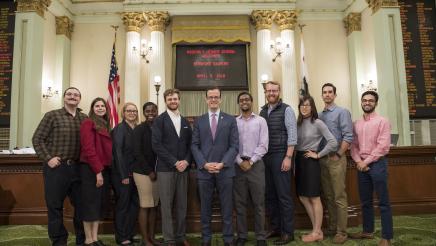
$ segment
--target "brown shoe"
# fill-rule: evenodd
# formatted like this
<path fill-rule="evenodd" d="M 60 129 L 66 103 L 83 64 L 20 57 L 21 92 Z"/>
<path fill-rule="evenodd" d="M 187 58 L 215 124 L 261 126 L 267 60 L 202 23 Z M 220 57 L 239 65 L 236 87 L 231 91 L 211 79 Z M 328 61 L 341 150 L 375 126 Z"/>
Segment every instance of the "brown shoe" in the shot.
<path fill-rule="evenodd" d="M 358 232 L 356 233 L 349 233 L 348 236 L 353 239 L 372 239 L 374 238 L 374 234 L 373 233 L 363 232 Z"/>
<path fill-rule="evenodd" d="M 385 239 L 381 239 L 378 245 L 379 246 L 391 246 L 392 245 L 390 240 Z"/>
<path fill-rule="evenodd" d="M 337 233 L 332 240 L 332 243 L 335 244 L 343 244 L 347 241 L 348 237 L 347 234 L 343 233 Z"/>

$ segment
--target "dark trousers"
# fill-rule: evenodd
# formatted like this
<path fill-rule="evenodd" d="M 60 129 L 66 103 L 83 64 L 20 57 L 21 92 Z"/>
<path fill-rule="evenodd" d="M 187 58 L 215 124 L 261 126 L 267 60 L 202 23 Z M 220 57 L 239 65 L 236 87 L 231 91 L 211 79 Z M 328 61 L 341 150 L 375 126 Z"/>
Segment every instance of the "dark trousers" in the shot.
<path fill-rule="evenodd" d="M 248 229 L 247 224 L 247 209 L 250 204 L 250 196 L 252 203 L 252 207 L 254 214 L 256 240 L 265 240 L 265 169 L 263 161 L 260 160 L 253 164 L 252 168 L 245 173 L 238 165 L 236 168 L 236 175 L 234 179 L 234 200 L 237 217 L 237 224 L 238 238 L 242 238 L 247 239 L 247 233 Z"/>
<path fill-rule="evenodd" d="M 233 182 L 233 178 L 226 178 L 218 179 L 214 176 L 213 178 L 209 179 L 198 179 L 198 185 L 200 194 L 201 204 L 201 213 L 202 235 L 202 241 L 206 243 L 207 242 L 211 242 L 212 233 L 211 229 L 212 211 L 212 203 L 215 186 L 219 194 L 223 228 L 222 231 L 224 242 L 229 243 L 233 242 L 232 214 L 233 206 L 232 198 Z"/>
<path fill-rule="evenodd" d="M 387 171 L 387 160 L 383 157 L 367 166 L 370 168 L 367 172 L 358 172 L 359 193 L 362 206 L 363 226 L 363 231 L 370 233 L 374 232 L 374 217 L 373 196 L 373 192 L 375 192 L 379 201 L 379 205 L 381 218 L 382 232 L 382 238 L 389 240 L 393 238 L 393 224 L 391 208 L 389 198 L 387 183 L 388 172 Z"/>
<path fill-rule="evenodd" d="M 265 155 L 263 159 L 265 164 L 266 198 L 266 211 L 269 216 L 270 222 L 270 229 L 285 234 L 294 235 L 294 207 L 291 190 L 291 171 L 283 172 L 281 169 L 282 162 L 285 157 L 285 153 L 270 153 Z"/>
<path fill-rule="evenodd" d="M 115 236 L 116 242 L 120 243 L 127 240 L 131 240 L 134 236 L 139 209 L 139 202 L 138 193 L 134 181 L 132 177 L 129 178 L 129 184 L 122 184 L 120 175 L 116 172 L 112 170 L 112 185 L 114 189 L 116 198 L 115 214 L 114 218 Z"/>
<path fill-rule="evenodd" d="M 188 185 L 188 172 L 182 172 L 184 173 L 178 172 L 158 172 L 157 175 L 158 188 L 161 205 L 162 231 L 165 243 L 170 243 L 183 242 L 186 238 L 185 234 L 186 228 L 187 199 Z M 175 222 L 175 229 L 173 225 L 173 208 L 174 206 Z"/>
<path fill-rule="evenodd" d="M 45 162 L 43 169 L 45 199 L 48 212 L 48 234 L 53 246 L 63 245 L 67 245 L 68 233 L 63 223 L 63 207 L 65 198 L 68 196 L 70 201 L 74 208 L 74 217 L 73 219 L 76 236 L 76 244 L 83 244 L 85 240 L 83 225 L 80 214 L 80 206 L 81 188 L 79 169 L 79 163 L 68 165 L 64 163 L 57 167 L 51 169 Z"/>

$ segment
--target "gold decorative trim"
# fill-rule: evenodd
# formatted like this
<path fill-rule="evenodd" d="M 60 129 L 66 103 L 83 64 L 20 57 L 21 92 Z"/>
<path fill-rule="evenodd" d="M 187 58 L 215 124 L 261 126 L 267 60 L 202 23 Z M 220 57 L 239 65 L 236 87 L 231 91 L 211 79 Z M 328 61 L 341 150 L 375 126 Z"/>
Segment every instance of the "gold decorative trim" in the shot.
<path fill-rule="evenodd" d="M 366 0 L 366 1 L 368 4 L 369 8 L 371 8 L 373 14 L 377 12 L 380 8 L 385 7 L 399 7 L 398 0 Z"/>
<path fill-rule="evenodd" d="M 71 40 L 71 38 L 74 26 L 73 22 L 66 16 L 56 16 L 56 34 L 59 35 L 64 35 Z"/>
<path fill-rule="evenodd" d="M 351 34 L 354 31 L 361 31 L 361 13 L 351 12 L 353 13 L 349 13 L 343 20 L 345 29 L 346 29 L 347 36 Z"/>
<path fill-rule="evenodd" d="M 145 23 L 145 19 L 143 13 L 137 12 L 124 12 L 121 17 L 125 26 L 126 26 L 127 30 L 127 32 L 136 32 L 140 33 L 142 28 L 143 27 Z"/>
<path fill-rule="evenodd" d="M 158 31 L 165 32 L 166 28 L 170 21 L 169 13 L 166 11 L 149 11 L 144 13 L 144 15 L 149 27 L 150 27 L 151 31 Z"/>
<path fill-rule="evenodd" d="M 251 15 L 251 20 L 253 24 L 254 24 L 257 31 L 264 29 L 270 29 L 272 25 L 273 19 L 276 12 L 277 11 L 269 10 L 254 10 Z"/>
<path fill-rule="evenodd" d="M 17 12 L 35 12 L 39 15 L 44 18 L 44 14 L 47 9 L 47 7 L 51 4 L 51 0 L 17 0 Z"/>
<path fill-rule="evenodd" d="M 274 20 L 279 26 L 281 31 L 284 30 L 295 30 L 295 28 L 297 24 L 298 15 L 299 15 L 298 11 L 294 10 L 280 10 L 282 11 L 277 11 L 276 16 L 275 14 Z"/>

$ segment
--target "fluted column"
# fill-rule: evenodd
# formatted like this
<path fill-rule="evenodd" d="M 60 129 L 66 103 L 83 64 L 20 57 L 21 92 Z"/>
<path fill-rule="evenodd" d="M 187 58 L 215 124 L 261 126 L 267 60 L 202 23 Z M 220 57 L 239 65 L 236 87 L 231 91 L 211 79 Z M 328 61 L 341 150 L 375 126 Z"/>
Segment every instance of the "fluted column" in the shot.
<path fill-rule="evenodd" d="M 140 108 L 141 103 L 140 92 L 140 53 L 140 32 L 145 23 L 145 20 L 143 14 L 138 12 L 126 12 L 122 14 L 122 19 L 127 30 L 126 37 L 125 69 L 124 82 L 124 98 L 125 102 L 132 102 Z"/>
<path fill-rule="evenodd" d="M 373 12 L 372 19 L 377 75 L 377 81 L 378 91 L 380 98 L 378 109 L 380 114 L 387 117 L 392 125 L 392 134 L 399 134 L 399 145 L 410 145 L 410 128 L 407 89 L 404 53 L 400 14 L 398 3 L 396 0 L 366 0 Z"/>
<path fill-rule="evenodd" d="M 350 79 L 351 101 L 351 110 L 353 119 L 355 120 L 361 117 L 362 113 L 360 103 L 360 95 L 364 92 L 361 89 L 361 84 L 365 81 L 364 70 L 362 47 L 361 19 L 361 13 L 349 13 L 343 20 L 347 35 L 348 52 L 349 60 Z"/>
<path fill-rule="evenodd" d="M 269 80 L 273 80 L 272 73 L 272 58 L 270 50 L 271 32 L 270 28 L 271 28 L 275 11 L 269 10 L 256 10 L 252 12 L 251 17 L 252 22 L 255 26 L 257 33 L 257 84 L 257 94 L 258 108 L 262 107 L 265 103 L 265 97 L 264 90 L 261 79 L 262 75 L 265 74 L 267 75 Z"/>
<path fill-rule="evenodd" d="M 43 55 L 44 19 L 44 14 L 52 0 L 17 0 L 17 11 L 15 19 L 15 28 L 13 64 L 11 110 L 10 131 L 10 148 L 19 147 L 32 146 L 31 139 L 34 131 L 41 118 L 42 83 Z"/>
<path fill-rule="evenodd" d="M 164 11 L 151 11 L 145 13 L 148 25 L 151 30 L 150 42 L 153 49 L 150 60 L 149 89 L 149 100 L 157 103 L 159 107 L 159 114 L 165 110 L 165 103 L 162 95 L 166 88 L 167 79 L 165 77 L 165 61 L 164 38 L 164 34 L 166 27 L 169 23 L 170 18 L 168 12 Z M 158 99 L 156 95 L 155 82 L 155 76 L 160 76 L 161 80 L 160 85 L 159 96 Z"/>
<path fill-rule="evenodd" d="M 275 16 L 275 22 L 279 25 L 281 32 L 281 37 L 284 48 L 288 43 L 290 48 L 285 48 L 283 54 L 281 55 L 282 75 L 282 83 L 283 101 L 291 105 L 295 112 L 298 112 L 298 103 L 299 97 L 297 77 L 296 63 L 295 48 L 295 40 L 294 36 L 295 28 L 297 24 L 297 19 L 298 15 L 297 11 L 293 10 L 284 10 L 276 12 L 278 13 Z"/>
<path fill-rule="evenodd" d="M 71 50 L 71 38 L 74 26 L 72 20 L 65 16 L 56 17 L 56 54 L 55 73 L 55 77 L 54 86 L 57 90 L 61 92 L 70 86 L 70 72 Z M 62 105 L 63 99 L 62 97 L 58 97 L 57 108 L 58 108 Z"/>

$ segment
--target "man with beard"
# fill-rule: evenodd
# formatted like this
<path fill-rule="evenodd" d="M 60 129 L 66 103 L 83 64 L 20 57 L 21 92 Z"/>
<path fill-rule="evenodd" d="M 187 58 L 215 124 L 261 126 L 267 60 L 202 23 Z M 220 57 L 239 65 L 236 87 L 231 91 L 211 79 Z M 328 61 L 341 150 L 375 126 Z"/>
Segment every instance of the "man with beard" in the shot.
<path fill-rule="evenodd" d="M 365 91 L 361 97 L 361 106 L 364 113 L 362 119 L 357 120 L 354 124 L 354 131 L 355 137 L 351 146 L 351 154 L 358 170 L 358 175 L 359 193 L 362 206 L 363 228 L 363 232 L 350 234 L 350 237 L 356 239 L 370 239 L 374 238 L 374 219 L 373 196 L 374 190 L 377 195 L 379 203 L 382 230 L 381 235 L 381 240 L 378 245 L 383 246 L 391 245 L 391 240 L 393 237 L 393 224 L 391 208 L 389 200 L 387 180 L 388 173 L 387 170 L 387 161 L 384 156 L 389 153 L 390 145 L 390 125 L 387 119 L 378 115 L 375 111 L 379 99 L 378 94 L 374 91 Z"/>
<path fill-rule="evenodd" d="M 188 172 L 191 161 L 191 153 L 190 149 L 192 133 L 189 123 L 185 118 L 181 116 L 178 109 L 180 102 L 179 90 L 175 89 L 167 89 L 163 94 L 167 110 L 156 118 L 152 127 L 152 146 L 157 156 L 157 175 L 158 187 L 161 204 L 162 226 L 162 231 L 165 245 L 180 245 L 189 246 L 185 233 L 187 206 Z M 173 218 L 172 214 L 173 203 L 175 203 L 176 219 L 174 231 L 173 227 Z"/>
<path fill-rule="evenodd" d="M 250 196 L 253 204 L 255 223 L 255 230 L 257 246 L 266 246 L 265 235 L 265 210 L 264 206 L 265 200 L 265 168 L 262 158 L 266 153 L 268 149 L 268 127 L 264 118 L 257 115 L 252 112 L 252 105 L 253 97 L 247 92 L 241 92 L 238 96 L 238 102 L 241 113 L 236 119 L 238 127 L 239 137 L 239 152 L 236 158 L 236 175 L 234 181 L 234 191 L 235 207 L 237 219 L 237 229 L 238 233 L 237 246 L 244 246 L 247 240 L 247 214 L 246 212 Z"/>
<path fill-rule="evenodd" d="M 75 209 L 74 214 L 74 224 L 76 236 L 76 245 L 83 245 L 85 238 L 82 222 L 80 216 L 80 197 L 81 197 L 79 165 L 80 149 L 80 127 L 81 123 L 87 116 L 77 107 L 81 100 L 81 93 L 76 87 L 69 87 L 64 92 L 64 107 L 60 109 L 50 111 L 46 113 L 37 128 L 33 136 L 32 141 L 35 150 L 38 156 L 44 163 L 43 171 L 44 183 L 45 199 L 48 212 L 48 233 L 53 246 L 67 246 L 68 233 L 63 223 L 63 206 L 67 195 Z"/>
<path fill-rule="evenodd" d="M 345 153 L 348 149 L 353 139 L 352 121 L 350 111 L 338 106 L 334 102 L 336 96 L 336 88 L 332 83 L 327 83 L 322 86 L 322 98 L 325 104 L 324 110 L 319 113 L 319 117 L 327 126 L 329 130 L 335 137 L 339 147 L 324 157 L 320 159 L 321 174 L 322 196 L 325 200 L 328 213 L 328 219 L 327 232 L 323 234 L 329 236 L 334 235 L 332 242 L 335 244 L 343 244 L 347 239 L 346 231 L 348 218 L 348 206 L 345 182 L 347 163 Z M 323 149 L 326 144 L 324 139 L 318 148 Z"/>
<path fill-rule="evenodd" d="M 265 93 L 268 103 L 262 107 L 260 114 L 267 122 L 269 134 L 269 141 L 268 152 L 263 159 L 265 163 L 266 193 L 266 207 L 270 220 L 270 226 L 271 230 L 267 233 L 266 237 L 280 236 L 280 238 L 274 241 L 274 245 L 284 245 L 294 240 L 294 207 L 291 192 L 291 170 L 294 147 L 297 143 L 297 124 L 293 109 L 288 105 L 282 102 L 280 98 L 280 83 L 273 81 L 268 81 L 265 86 Z"/>

